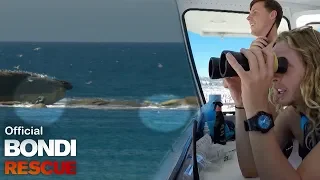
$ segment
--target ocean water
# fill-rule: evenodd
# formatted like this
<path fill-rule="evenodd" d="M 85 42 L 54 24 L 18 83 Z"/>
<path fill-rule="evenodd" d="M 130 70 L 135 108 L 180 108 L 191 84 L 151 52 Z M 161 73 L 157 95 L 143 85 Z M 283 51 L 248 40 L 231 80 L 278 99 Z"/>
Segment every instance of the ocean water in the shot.
<path fill-rule="evenodd" d="M 77 160 L 77 175 L 54 177 L 56 179 L 101 179 L 124 180 L 135 179 L 142 180 L 153 179 L 155 174 L 159 171 L 164 160 L 169 153 L 173 151 L 173 146 L 189 126 L 191 118 L 197 112 L 197 106 L 190 107 L 186 106 L 171 108 L 156 106 L 144 106 L 134 108 L 123 106 L 116 108 L 111 108 L 107 106 L 85 106 L 69 107 L 64 105 L 70 100 L 77 99 L 98 98 L 105 99 L 126 100 L 138 102 L 150 101 L 155 104 L 168 100 L 196 95 L 184 45 L 179 43 L 38 43 L 0 42 L 0 69 L 20 70 L 38 73 L 46 75 L 71 82 L 74 88 L 67 93 L 65 99 L 46 109 L 31 109 L 26 105 L 10 107 L 0 107 L 0 126 L 2 139 L 24 139 L 28 136 L 7 136 L 4 132 L 4 127 L 22 125 L 26 127 L 44 125 L 44 135 L 36 137 L 34 135 L 31 139 L 49 139 L 60 138 L 64 139 L 77 138 L 77 157 L 34 157 L 30 158 L 18 157 L 3 157 L 3 140 L 0 146 L 1 155 L 0 164 L 2 169 L 5 160 Z M 9 176 L 1 174 L 0 179 L 48 179 L 52 176 Z"/>

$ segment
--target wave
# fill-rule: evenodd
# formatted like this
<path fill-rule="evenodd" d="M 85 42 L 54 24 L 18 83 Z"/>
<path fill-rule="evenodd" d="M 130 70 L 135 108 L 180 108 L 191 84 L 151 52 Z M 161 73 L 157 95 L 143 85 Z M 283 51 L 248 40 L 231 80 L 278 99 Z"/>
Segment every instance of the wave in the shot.
<path fill-rule="evenodd" d="M 196 96 L 189 96 L 180 98 L 173 95 L 168 95 L 164 94 L 150 97 L 147 100 L 143 100 L 132 97 L 122 97 L 123 99 L 106 98 L 96 97 L 70 97 L 64 98 L 57 102 L 52 105 L 47 105 L 46 108 L 73 108 L 96 109 L 187 109 L 199 109 L 199 105 Z M 223 111 L 234 111 L 233 103 L 234 103 L 229 91 L 223 87 L 221 79 L 215 80 L 205 77 L 200 77 L 203 92 L 205 96 L 207 102 L 210 94 L 220 94 L 222 97 L 222 102 L 224 105 L 222 108 Z M 29 108 L 33 108 L 35 104 L 27 103 L 23 103 L 15 101 L 9 101 L 5 102 L 0 102 L 0 107 L 8 107 Z"/>
<path fill-rule="evenodd" d="M 137 100 L 120 100 L 116 99 L 98 98 L 65 98 L 57 102 L 52 105 L 47 105 L 46 108 L 75 108 L 98 109 L 198 109 L 199 107 L 197 100 L 197 97 L 193 96 L 177 99 L 172 99 L 159 102 L 144 100 L 145 101 Z M 9 101 L 5 102 L 0 102 L 0 107 L 8 107 L 29 108 L 33 108 L 35 104 L 29 103 L 23 103 L 16 101 Z"/>
<path fill-rule="evenodd" d="M 198 110 L 199 108 L 196 97 L 185 97 L 187 98 L 175 99 L 167 100 L 162 102 L 158 102 L 144 101 L 142 102 L 131 100 L 130 101 L 126 100 L 105 99 L 101 98 L 65 98 L 59 101 L 52 105 L 47 105 L 46 108 L 57 108 L 61 109 L 66 108 L 89 109 L 98 110 L 130 110 L 141 109 L 150 110 L 154 109 L 161 110 Z M 34 108 L 34 104 L 29 103 L 11 102 L 0 102 L 0 107 L 30 108 Z M 221 109 L 226 112 L 230 111 L 234 111 L 233 105 L 229 103 L 225 103 L 225 105 Z"/>

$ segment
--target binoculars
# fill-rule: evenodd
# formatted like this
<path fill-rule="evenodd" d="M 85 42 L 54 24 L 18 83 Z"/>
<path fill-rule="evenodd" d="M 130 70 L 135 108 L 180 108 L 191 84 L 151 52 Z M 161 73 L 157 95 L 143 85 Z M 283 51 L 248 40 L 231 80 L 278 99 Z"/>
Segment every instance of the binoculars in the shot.
<path fill-rule="evenodd" d="M 245 71 L 249 71 L 250 69 L 249 65 L 248 60 L 242 53 L 238 52 L 223 50 L 221 54 L 220 58 L 211 57 L 209 61 L 209 77 L 212 79 L 218 79 L 228 77 L 238 76 L 234 69 L 231 66 L 228 62 L 226 58 L 226 54 L 229 52 L 234 56 L 238 63 L 242 66 Z M 274 72 L 278 73 L 282 73 L 282 74 L 286 72 L 288 67 L 288 62 L 286 58 L 284 57 L 279 57 L 275 56 L 274 71 Z"/>

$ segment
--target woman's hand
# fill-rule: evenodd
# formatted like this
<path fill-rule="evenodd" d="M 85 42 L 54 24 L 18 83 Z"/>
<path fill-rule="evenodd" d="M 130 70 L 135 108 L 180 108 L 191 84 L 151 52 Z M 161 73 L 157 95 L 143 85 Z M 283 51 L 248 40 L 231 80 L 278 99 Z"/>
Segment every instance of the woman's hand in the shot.
<path fill-rule="evenodd" d="M 250 50 L 255 49 L 253 48 L 261 49 L 265 48 L 269 43 L 268 44 L 268 39 L 265 37 L 258 37 L 257 39 L 252 42 L 250 46 Z"/>
<path fill-rule="evenodd" d="M 273 46 L 269 45 L 262 49 L 250 49 L 252 50 L 245 49 L 241 49 L 241 51 L 248 60 L 250 69 L 249 71 L 245 71 L 243 68 L 231 54 L 227 54 L 227 59 L 232 68 L 236 71 L 241 80 L 241 84 L 242 98 L 243 104 L 246 111 L 247 118 L 254 116 L 258 111 L 262 111 L 269 112 L 268 105 L 268 91 L 272 84 L 272 80 L 274 75 L 274 55 L 272 51 L 272 47 Z"/>

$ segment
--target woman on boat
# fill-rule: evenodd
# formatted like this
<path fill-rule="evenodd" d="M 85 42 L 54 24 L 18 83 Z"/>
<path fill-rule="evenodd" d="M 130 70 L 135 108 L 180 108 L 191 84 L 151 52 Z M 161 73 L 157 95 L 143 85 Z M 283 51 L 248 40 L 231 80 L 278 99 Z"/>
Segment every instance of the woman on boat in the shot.
<path fill-rule="evenodd" d="M 285 179 L 292 180 L 320 180 L 320 143 L 319 145 L 320 135 L 320 33 L 311 27 L 306 26 L 304 27 L 281 33 L 278 37 L 274 48 L 271 44 L 263 49 L 242 49 L 241 52 L 245 55 L 249 62 L 250 70 L 245 72 L 232 55 L 227 55 L 228 61 L 240 77 L 241 82 L 230 78 L 226 80 L 231 94 L 236 104 L 236 120 L 237 132 L 236 136 L 237 152 L 240 169 L 245 177 L 255 177 L 259 176 L 261 180 L 281 180 Z M 302 159 L 302 162 L 297 169 L 292 166 L 282 151 L 286 144 L 293 139 L 299 141 L 299 154 Z M 287 72 L 283 74 L 274 73 L 274 54 L 277 57 L 285 57 L 288 61 L 288 65 Z M 280 108 L 277 117 L 272 117 L 270 106 L 268 105 L 270 101 Z M 273 87 L 271 92 L 269 87 Z"/>

